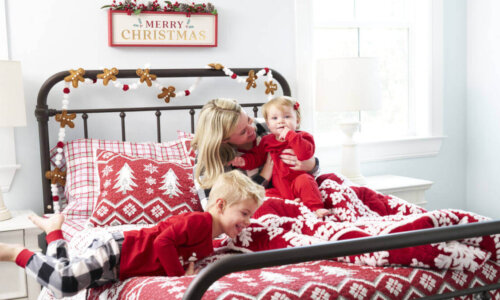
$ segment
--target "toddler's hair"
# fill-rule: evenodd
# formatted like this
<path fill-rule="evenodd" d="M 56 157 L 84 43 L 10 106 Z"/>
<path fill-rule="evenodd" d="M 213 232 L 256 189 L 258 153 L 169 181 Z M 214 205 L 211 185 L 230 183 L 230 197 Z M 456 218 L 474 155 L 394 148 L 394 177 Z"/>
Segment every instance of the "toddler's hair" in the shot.
<path fill-rule="evenodd" d="M 219 175 L 215 181 L 210 192 L 206 210 L 208 210 L 215 205 L 217 199 L 221 198 L 226 201 L 227 206 L 231 206 L 245 200 L 251 199 L 259 206 L 261 205 L 265 195 L 265 191 L 263 187 L 255 183 L 247 176 L 240 171 L 236 170 L 232 170 L 232 171 Z"/>
<path fill-rule="evenodd" d="M 267 121 L 268 113 L 269 108 L 273 106 L 281 109 L 281 107 L 285 106 L 290 107 L 295 111 L 297 118 L 298 123 L 300 124 L 301 118 L 300 107 L 294 108 L 297 101 L 290 97 L 284 96 L 279 96 L 273 98 L 266 103 L 262 106 L 262 113 L 265 120 Z"/>

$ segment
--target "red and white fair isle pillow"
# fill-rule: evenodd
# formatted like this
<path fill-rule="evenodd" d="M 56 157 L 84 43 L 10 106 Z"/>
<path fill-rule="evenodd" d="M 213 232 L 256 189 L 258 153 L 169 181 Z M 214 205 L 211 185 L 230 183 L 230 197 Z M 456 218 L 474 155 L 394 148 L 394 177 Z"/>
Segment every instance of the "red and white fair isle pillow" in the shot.
<path fill-rule="evenodd" d="M 128 224 L 155 224 L 171 216 L 190 211 L 202 211 L 193 181 L 192 166 L 168 161 L 158 161 L 151 159 L 130 156 L 105 150 L 97 149 L 96 160 L 100 189 L 100 193 L 90 219 L 90 224 L 94 226 L 110 226 Z"/>

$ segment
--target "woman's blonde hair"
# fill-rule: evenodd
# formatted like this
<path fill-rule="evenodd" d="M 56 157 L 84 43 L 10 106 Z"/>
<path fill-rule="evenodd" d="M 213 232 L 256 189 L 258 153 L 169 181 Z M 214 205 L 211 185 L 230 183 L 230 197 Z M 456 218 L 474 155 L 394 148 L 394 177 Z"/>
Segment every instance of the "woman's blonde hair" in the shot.
<path fill-rule="evenodd" d="M 192 148 L 197 151 L 197 164 L 195 174 L 195 180 L 197 180 L 202 188 L 210 188 L 214 183 L 218 175 L 224 173 L 224 164 L 232 160 L 235 156 L 235 152 L 231 145 L 222 142 L 229 138 L 238 122 L 242 110 L 240 105 L 235 100 L 229 99 L 215 99 L 206 103 L 203 107 L 200 113 L 197 124 L 194 138 L 192 142 Z"/>
<path fill-rule="evenodd" d="M 212 208 L 216 203 L 217 199 L 224 199 L 228 207 L 237 204 L 242 201 L 249 200 L 253 200 L 259 207 L 262 203 L 265 195 L 265 190 L 262 186 L 255 183 L 247 176 L 242 173 L 238 170 L 232 170 L 232 171 L 225 173 L 219 175 L 216 179 L 211 190 L 208 201 L 206 211 Z"/>
<path fill-rule="evenodd" d="M 268 112 L 269 108 L 273 106 L 279 108 L 285 106 L 291 107 L 296 113 L 298 123 L 300 124 L 301 116 L 299 105 L 297 101 L 292 98 L 285 96 L 279 96 L 273 98 L 266 103 L 262 106 L 262 112 L 263 116 L 267 123 Z"/>

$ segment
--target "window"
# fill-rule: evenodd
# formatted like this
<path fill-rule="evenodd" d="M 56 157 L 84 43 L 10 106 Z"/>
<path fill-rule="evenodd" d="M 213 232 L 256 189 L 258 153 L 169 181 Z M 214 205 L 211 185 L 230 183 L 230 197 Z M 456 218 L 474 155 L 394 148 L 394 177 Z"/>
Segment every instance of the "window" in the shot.
<path fill-rule="evenodd" d="M 5 0 L 0 0 L 0 59 L 8 59 L 8 42 L 7 35 L 6 16 L 6 9 L 5 4 L 6 6 Z"/>
<path fill-rule="evenodd" d="M 440 10 L 442 6 L 441 1 L 423 0 L 314 0 L 308 5 L 301 0 L 297 0 L 297 54 L 298 68 L 307 65 L 313 66 L 299 71 L 298 80 L 304 83 L 297 93 L 299 98 L 306 97 L 309 104 L 305 109 L 314 110 L 314 93 L 306 94 L 307 86 L 311 92 L 314 88 L 314 66 L 317 59 L 340 57 L 377 57 L 382 80 L 383 108 L 377 111 L 365 111 L 353 113 L 339 113 L 317 112 L 309 114 L 312 120 L 307 124 L 313 127 L 319 146 L 330 146 L 341 143 L 342 137 L 337 125 L 339 121 L 354 118 L 361 121 L 361 142 L 369 143 L 410 139 L 420 139 L 424 140 L 441 135 L 440 90 L 441 83 L 440 62 L 440 45 L 441 21 Z M 438 151 L 425 149 L 426 154 L 434 154 Z M 401 153 L 393 155 L 401 158 Z M 305 52 L 312 54 L 307 58 Z M 309 42 L 310 46 L 303 47 Z"/>

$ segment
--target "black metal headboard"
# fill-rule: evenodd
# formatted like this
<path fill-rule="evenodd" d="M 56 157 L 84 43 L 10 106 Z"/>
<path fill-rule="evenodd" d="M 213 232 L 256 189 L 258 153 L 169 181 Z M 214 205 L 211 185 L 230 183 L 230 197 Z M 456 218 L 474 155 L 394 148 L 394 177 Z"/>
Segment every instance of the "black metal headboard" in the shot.
<path fill-rule="evenodd" d="M 62 82 L 67 75 L 69 75 L 68 71 L 61 71 L 48 78 L 41 87 L 38 95 L 35 113 L 38 123 L 42 181 L 44 213 L 53 213 L 50 181 L 45 178 L 45 172 L 51 169 L 50 162 L 50 150 L 48 126 L 49 119 L 62 111 L 50 108 L 47 106 L 47 98 L 50 91 L 57 83 Z M 191 132 L 194 132 L 194 120 L 195 110 L 201 109 L 203 105 L 180 106 L 168 105 L 163 106 L 151 107 L 118 107 L 98 109 L 88 109 L 68 110 L 68 113 L 75 113 L 83 118 L 83 137 L 88 139 L 87 120 L 89 114 L 102 113 L 119 113 L 121 120 L 121 133 L 123 142 L 126 138 L 125 125 L 126 113 L 132 112 L 155 111 L 157 129 L 157 141 L 161 143 L 161 111 L 176 110 L 185 110 L 189 111 L 191 124 Z M 225 77 L 226 75 L 222 70 L 206 69 L 151 69 L 151 73 L 156 75 L 160 78 L 208 77 Z M 285 96 L 291 96 L 290 88 L 288 83 L 280 73 L 270 68 L 274 78 L 280 85 Z M 136 70 L 120 70 L 116 78 L 137 78 Z M 264 68 L 236 68 L 231 70 L 239 76 L 246 76 L 250 70 L 259 70 Z M 102 70 L 86 70 L 84 77 L 89 78 L 94 80 Z M 253 107 L 254 115 L 257 116 L 258 108 L 263 103 L 245 103 L 247 104 L 240 104 L 244 107 Z"/>

